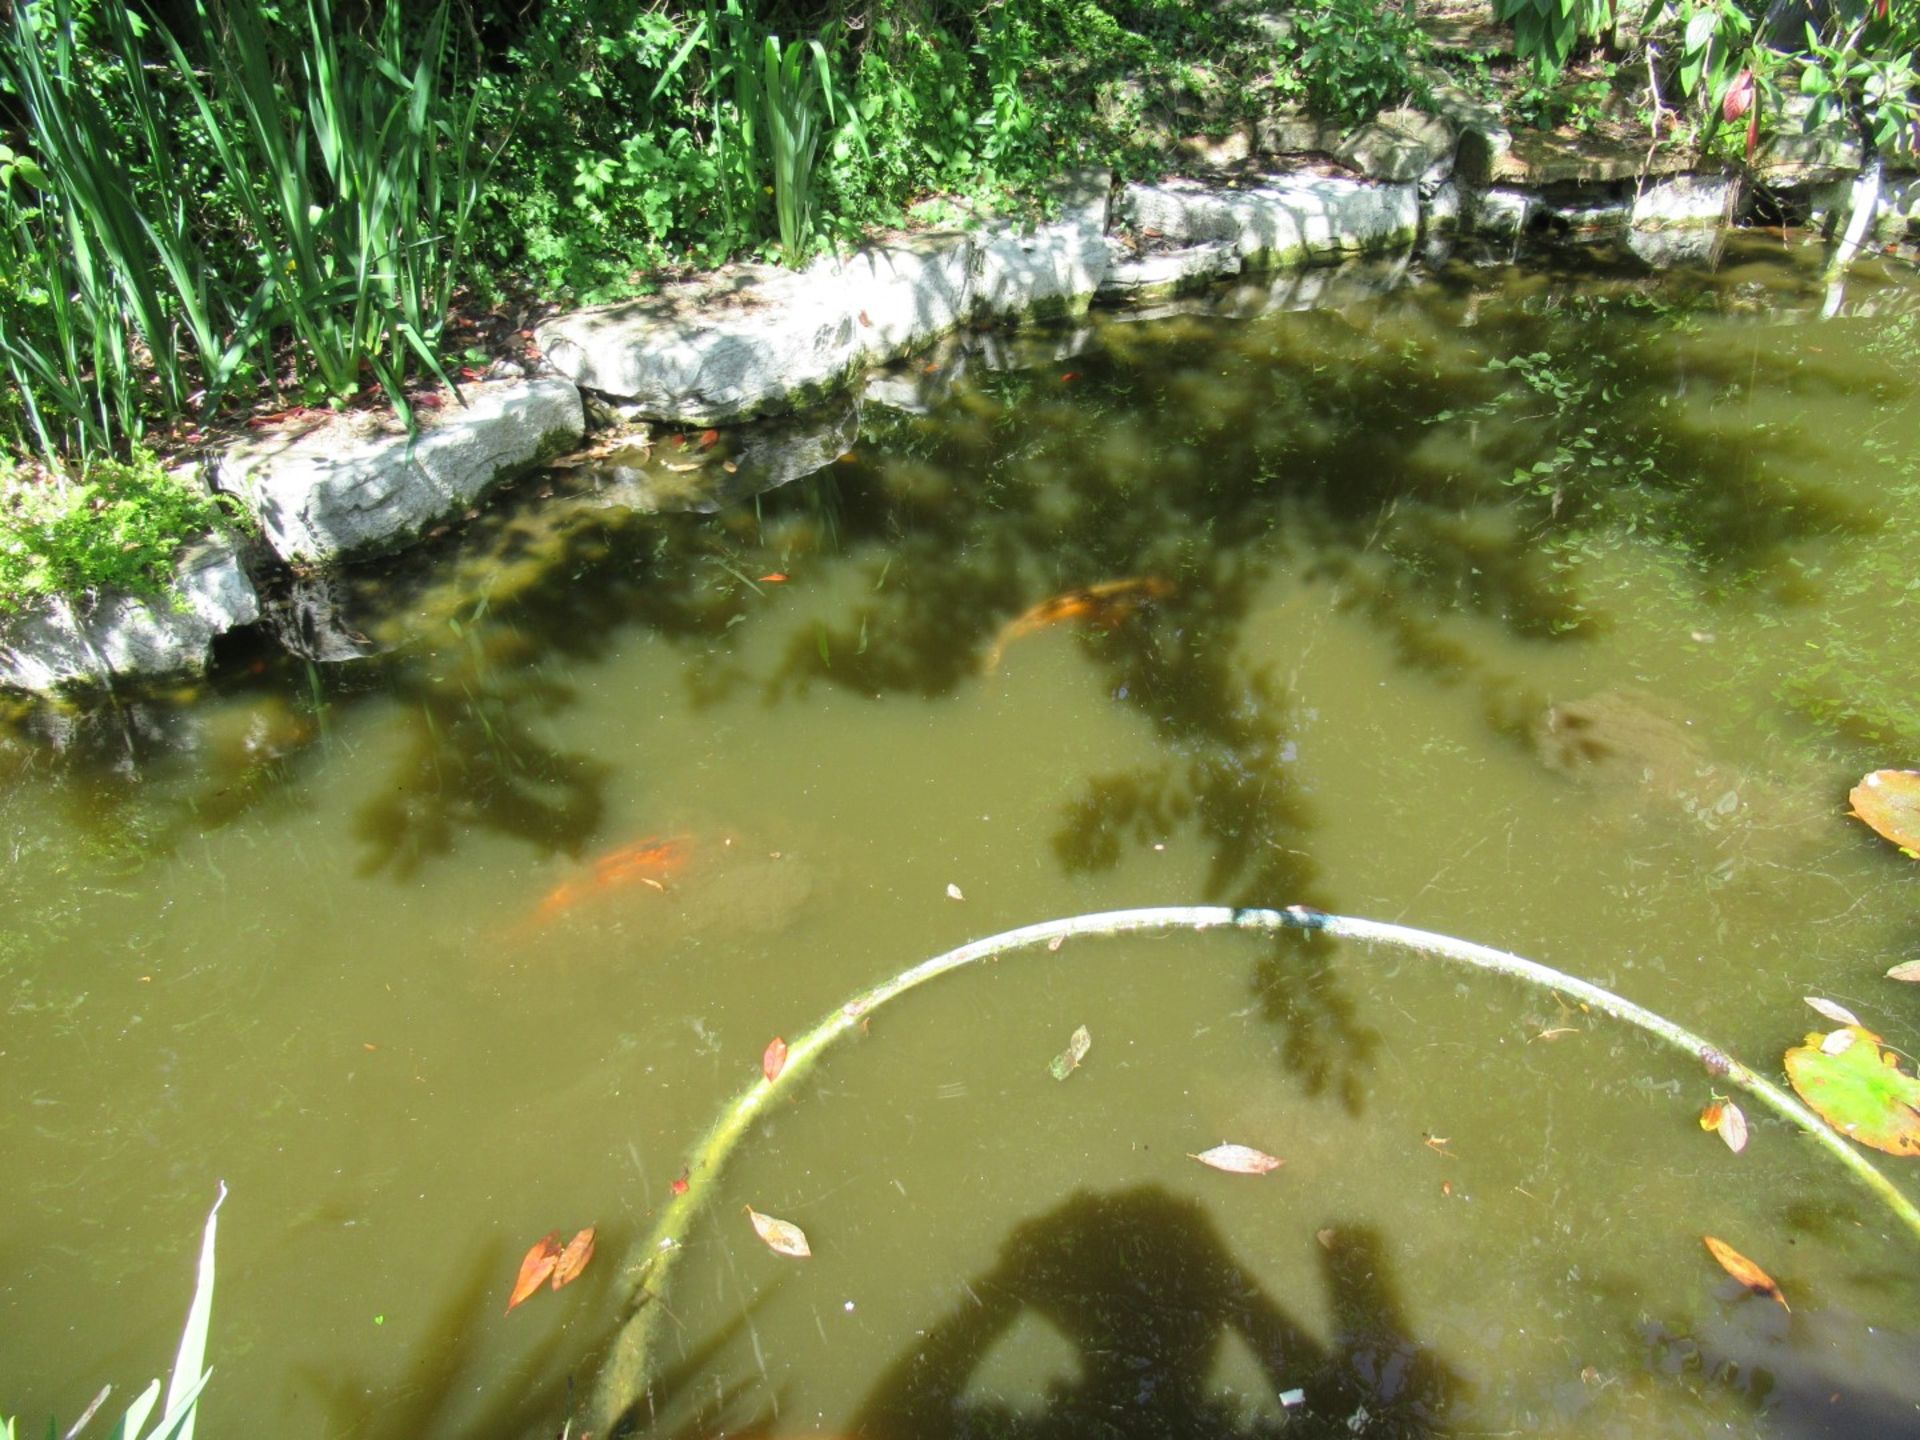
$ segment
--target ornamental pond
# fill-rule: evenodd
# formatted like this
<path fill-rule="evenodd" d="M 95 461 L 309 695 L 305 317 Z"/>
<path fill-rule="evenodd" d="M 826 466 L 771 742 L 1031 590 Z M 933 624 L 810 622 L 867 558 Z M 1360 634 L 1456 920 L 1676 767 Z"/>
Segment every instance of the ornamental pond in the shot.
<path fill-rule="evenodd" d="M 1774 237 L 1668 273 L 1595 256 L 1343 272 L 1310 309 L 1279 290 L 960 343 L 903 366 L 799 435 L 658 433 L 648 454 L 537 476 L 414 556 L 307 585 L 286 613 L 307 654 L 240 639 L 193 688 L 14 715 L 0 745 L 0 991 L 10 1200 L 0 1224 L 0 1374 L 26 1427 L 69 1421 L 111 1380 L 111 1415 L 173 1360 L 206 1210 L 225 1182 L 202 1432 L 393 1438 L 581 1434 L 653 1225 L 714 1118 L 761 1074 L 763 1054 L 899 971 L 966 941 L 1050 918 L 1147 905 L 1309 906 L 1493 944 L 1593 982 L 1671 1019 L 1772 1077 L 1830 998 L 1909 1056 L 1920 1047 L 1920 996 L 1883 973 L 1920 953 L 1920 869 L 1847 815 L 1847 789 L 1870 769 L 1919 765 L 1920 285 L 1891 260 L 1827 289 L 1815 254 Z M 1885 1435 L 1920 1432 L 1920 1241 L 1827 1153 L 1743 1095 L 1752 1138 L 1737 1155 L 1698 1122 L 1717 1085 L 1697 1058 L 1551 993 L 1389 946 L 1181 929 L 1038 946 L 953 972 L 878 1009 L 770 1103 L 704 1190 L 661 1307 L 652 1379 L 609 1403 L 656 1435 Z M 595 1226 L 596 1254 L 576 1281 L 502 1313 L 529 1245 Z M 1711 1234 L 1763 1266 L 1790 1307 L 1741 1286 L 1702 1247 Z M 807 473 L 754 494 L 750 455 L 817 446 Z M 1226 1141 L 1285 1161 L 1261 1176 L 1217 1171 L 1189 1158 Z M 745 1207 L 802 1227 L 812 1258 L 774 1254 Z M 1082 1026 L 1091 1044 L 1064 1080 L 1049 1069 Z M 1913 1160 L 1874 1157 L 1911 1194 Z"/>

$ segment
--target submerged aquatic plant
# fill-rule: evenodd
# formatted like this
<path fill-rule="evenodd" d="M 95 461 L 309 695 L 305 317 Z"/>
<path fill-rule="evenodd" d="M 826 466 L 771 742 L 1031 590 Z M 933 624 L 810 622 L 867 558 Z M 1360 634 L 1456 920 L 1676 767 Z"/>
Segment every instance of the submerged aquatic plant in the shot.
<path fill-rule="evenodd" d="M 204 1228 L 197 1270 L 196 1284 L 159 1419 L 148 1429 L 148 1421 L 161 1399 L 162 1382 L 157 1378 L 138 1396 L 109 1433 L 109 1440 L 193 1440 L 198 1400 L 212 1372 L 205 1362 L 214 1286 L 217 1214 L 228 1192 L 222 1183 Z M 65 1432 L 69 1437 L 79 1434 L 108 1398 L 112 1386 L 104 1387 L 78 1421 Z M 16 1419 L 0 1419 L 0 1438 L 15 1440 Z M 49 1420 L 48 1436 L 59 1433 L 56 1423 Z"/>

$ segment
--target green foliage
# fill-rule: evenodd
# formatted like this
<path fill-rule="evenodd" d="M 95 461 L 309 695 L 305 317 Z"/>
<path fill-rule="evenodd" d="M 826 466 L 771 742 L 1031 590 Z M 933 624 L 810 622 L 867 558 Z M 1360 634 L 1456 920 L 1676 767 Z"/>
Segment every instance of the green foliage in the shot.
<path fill-rule="evenodd" d="M 364 37 L 336 24 L 329 0 L 307 0 L 303 41 L 278 43 L 263 14 L 245 3 L 214 13 L 206 0 L 195 0 L 202 31 L 218 40 L 211 86 L 202 86 L 191 58 L 172 36 L 160 32 L 177 77 L 192 98 L 204 135 L 230 177 L 263 176 L 260 187 L 239 183 L 235 192 L 255 237 L 262 298 L 297 337 L 312 398 L 340 398 L 356 392 L 370 371 L 403 416 L 409 414 L 403 386 L 413 358 L 445 378 L 432 349 L 450 300 L 477 195 L 482 158 L 473 143 L 475 106 L 451 107 L 442 93 L 450 72 L 446 6 L 435 9 L 416 43 L 407 35 L 402 7 L 390 4 L 374 36 Z"/>
<path fill-rule="evenodd" d="M 1369 118 L 1379 109 L 1426 96 L 1427 87 L 1414 68 L 1427 58 L 1431 45 L 1409 11 L 1398 4 L 1380 4 L 1365 0 L 1303 0 L 1290 11 L 1293 29 L 1285 54 L 1298 78 L 1300 91 L 1313 113 L 1353 123 Z"/>
<path fill-rule="evenodd" d="M 1807 124 L 1814 127 L 1843 116 L 1880 153 L 1913 155 L 1920 147 L 1920 72 L 1916 71 L 1915 56 L 1920 50 L 1920 0 L 1845 0 L 1833 6 L 1823 29 L 1807 26 L 1805 49 L 1798 56 L 1800 91 L 1814 98 Z"/>
<path fill-rule="evenodd" d="M 433 349 L 457 277 L 484 158 L 475 143 L 474 108 L 448 99 L 456 71 L 444 6 L 411 34 L 402 5 L 390 5 L 371 37 L 336 23 L 328 0 L 307 0 L 304 31 L 290 30 L 257 1 L 196 8 L 199 35 L 216 57 L 209 67 L 162 27 L 121 4 L 44 0 L 15 6 L 0 39 L 0 84 L 19 97 L 27 147 L 7 154 L 0 214 L 0 356 L 21 394 L 13 439 L 34 444 L 48 457 L 122 455 L 150 420 L 213 410 L 231 389 L 274 371 L 274 346 L 291 333 L 296 371 L 309 398 L 343 398 L 375 377 L 404 415 L 406 374 L 418 363 L 439 372 Z"/>
<path fill-rule="evenodd" d="M 0 471 L 0 613 L 13 612 L 40 595 L 83 595 L 107 588 L 148 595 L 164 594 L 171 580 L 173 559 L 182 544 L 228 522 L 228 512 L 201 488 L 163 469 L 151 453 L 137 449 L 129 462 L 99 458 L 86 465 L 78 484 L 50 477 L 31 482 L 15 472 Z"/>
<path fill-rule="evenodd" d="M 767 135 L 780 240 L 783 253 L 790 266 L 804 261 L 812 237 L 815 175 L 823 118 L 830 124 L 835 121 L 834 85 L 825 50 L 818 41 L 792 41 L 783 48 L 777 36 L 769 35 L 764 39 L 764 61 L 760 93 L 763 121 Z"/>
<path fill-rule="evenodd" d="M 1596 38 L 1610 29 L 1614 21 L 1613 0 L 1495 0 L 1496 17 L 1514 25 L 1516 58 L 1532 65 L 1543 78 L 1555 76 L 1567 63 L 1580 43 Z"/>

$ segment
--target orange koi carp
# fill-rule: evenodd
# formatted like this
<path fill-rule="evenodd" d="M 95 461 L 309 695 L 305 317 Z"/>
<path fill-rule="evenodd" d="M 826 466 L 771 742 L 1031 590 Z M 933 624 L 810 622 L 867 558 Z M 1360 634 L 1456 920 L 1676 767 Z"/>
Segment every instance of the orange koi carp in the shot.
<path fill-rule="evenodd" d="M 1121 622 L 1144 606 L 1173 592 L 1173 583 L 1157 576 L 1124 579 L 1075 588 L 1044 600 L 1003 626 L 996 636 L 983 668 L 989 673 L 996 669 L 1008 645 L 1018 638 L 1059 623 L 1081 621 L 1106 627 Z"/>
<path fill-rule="evenodd" d="M 558 885 L 543 898 L 535 917 L 542 921 L 555 919 L 583 901 L 635 883 L 663 890 L 664 880 L 682 871 L 689 857 L 689 840 L 685 837 L 652 838 L 622 846 L 594 859 L 583 873 Z"/>

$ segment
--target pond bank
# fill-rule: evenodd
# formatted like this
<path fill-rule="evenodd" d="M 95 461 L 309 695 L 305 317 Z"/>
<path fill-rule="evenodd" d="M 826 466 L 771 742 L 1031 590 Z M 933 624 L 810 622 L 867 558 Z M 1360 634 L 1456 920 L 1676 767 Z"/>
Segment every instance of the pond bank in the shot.
<path fill-rule="evenodd" d="M 976 216 L 963 225 L 888 236 L 799 270 L 733 265 L 642 299 L 558 316 L 538 328 L 539 374 L 505 363 L 425 412 L 413 437 L 388 416 L 344 415 L 304 421 L 250 437 L 201 467 L 205 481 L 243 504 L 259 538 L 237 544 L 214 536 L 181 557 L 176 600 L 103 595 L 86 605 L 52 601 L 0 626 L 0 687 L 39 695 L 81 694 L 206 670 L 218 636 L 261 623 L 292 653 L 327 662 L 368 653 L 310 602 L 330 571 L 403 549 L 474 516 L 489 494 L 545 465 L 589 458 L 646 483 L 651 508 L 707 508 L 828 464 L 858 430 L 841 416 L 714 452 L 706 435 L 681 462 L 653 452 L 653 433 L 738 426 L 817 409 L 880 370 L 960 332 L 1076 317 L 1101 304 L 1150 312 L 1248 276 L 1302 271 L 1364 257 L 1442 258 L 1464 245 L 1503 261 L 1533 240 L 1618 241 L 1649 266 L 1710 262 L 1727 228 L 1753 216 L 1833 231 L 1856 204 L 1873 207 L 1867 234 L 1904 239 L 1920 210 L 1920 178 L 1891 174 L 1860 185 L 1862 156 L 1843 142 L 1783 136 L 1746 171 L 1596 142 L 1507 132 L 1497 114 L 1441 82 L 1431 112 L 1389 111 L 1344 136 L 1304 118 L 1186 144 L 1191 173 L 1153 183 L 1115 183 L 1107 171 L 1076 172 L 1057 185 L 1051 219 L 1034 225 Z"/>

